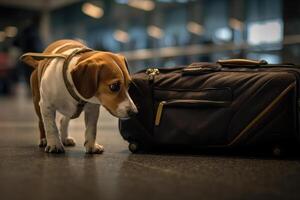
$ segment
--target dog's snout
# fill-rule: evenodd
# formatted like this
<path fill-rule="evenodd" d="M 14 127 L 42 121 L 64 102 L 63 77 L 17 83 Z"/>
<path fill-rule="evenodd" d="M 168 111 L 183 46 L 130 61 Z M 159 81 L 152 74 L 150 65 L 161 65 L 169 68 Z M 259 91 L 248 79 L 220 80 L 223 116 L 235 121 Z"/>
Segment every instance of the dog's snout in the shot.
<path fill-rule="evenodd" d="M 132 117 L 136 115 L 138 113 L 135 111 L 131 110 L 130 109 L 127 113 L 129 117 Z"/>
<path fill-rule="evenodd" d="M 137 114 L 138 112 L 137 108 L 134 106 L 133 108 L 129 109 L 128 109 L 127 113 L 129 117 L 131 117 Z"/>
<path fill-rule="evenodd" d="M 128 118 L 132 117 L 138 113 L 138 110 L 136 106 L 130 97 L 128 93 L 126 93 L 127 97 L 127 99 L 120 103 L 117 110 L 116 115 L 117 116 L 120 118 Z"/>

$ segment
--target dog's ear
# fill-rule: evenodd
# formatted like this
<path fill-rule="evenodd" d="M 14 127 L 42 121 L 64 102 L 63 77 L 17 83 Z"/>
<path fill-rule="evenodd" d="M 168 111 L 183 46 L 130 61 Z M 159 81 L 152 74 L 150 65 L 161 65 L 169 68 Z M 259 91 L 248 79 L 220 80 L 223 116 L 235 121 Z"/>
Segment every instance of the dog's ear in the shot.
<path fill-rule="evenodd" d="M 128 63 L 126 59 L 123 55 L 117 54 L 117 56 L 121 63 L 120 67 L 124 75 L 126 80 L 130 81 L 131 79 L 129 72 Z"/>
<path fill-rule="evenodd" d="M 21 61 L 30 66 L 34 68 L 37 68 L 39 63 L 40 59 L 37 58 L 29 54 L 25 54 L 21 56 L 20 59 Z"/>
<path fill-rule="evenodd" d="M 90 60 L 85 61 L 85 60 L 79 63 L 78 63 L 76 67 L 71 71 L 71 75 L 74 83 L 77 90 L 83 97 L 87 99 L 92 97 L 96 94 L 100 80 L 100 73 L 102 66 L 97 63 L 97 62 Z"/>

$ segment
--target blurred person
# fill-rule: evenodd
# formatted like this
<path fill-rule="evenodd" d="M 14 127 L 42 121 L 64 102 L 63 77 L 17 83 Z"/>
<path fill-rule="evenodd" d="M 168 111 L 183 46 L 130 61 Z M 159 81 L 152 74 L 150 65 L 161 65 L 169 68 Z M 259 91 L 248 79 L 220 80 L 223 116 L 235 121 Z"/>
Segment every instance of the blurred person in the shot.
<path fill-rule="evenodd" d="M 21 53 L 30 52 L 41 52 L 43 48 L 43 47 L 39 31 L 40 16 L 37 15 L 26 21 L 25 20 L 25 25 L 23 30 L 18 34 L 18 36 L 14 42 L 14 45 L 21 49 Z M 33 69 L 20 62 L 18 62 L 18 66 L 20 70 L 20 72 L 21 78 L 19 75 L 19 80 L 23 78 L 24 78 L 26 84 L 28 89 L 28 95 L 30 92 L 30 76 L 33 70 Z"/>
<path fill-rule="evenodd" d="M 9 63 L 9 57 L 7 48 L 5 47 L 0 53 L 0 94 L 2 95 L 6 95 L 11 93 L 11 89 L 10 70 L 11 67 Z"/>

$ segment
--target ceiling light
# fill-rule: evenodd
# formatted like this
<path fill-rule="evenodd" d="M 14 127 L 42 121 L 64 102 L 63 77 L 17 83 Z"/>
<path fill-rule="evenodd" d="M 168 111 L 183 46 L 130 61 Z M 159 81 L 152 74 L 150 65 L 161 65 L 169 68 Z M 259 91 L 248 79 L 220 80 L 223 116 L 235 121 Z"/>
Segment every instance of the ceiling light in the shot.
<path fill-rule="evenodd" d="M 233 18 L 232 17 L 229 21 L 229 26 L 234 29 L 237 30 L 241 31 L 243 28 L 243 24 L 244 26 L 243 22 L 237 19 Z"/>
<path fill-rule="evenodd" d="M 84 3 L 82 6 L 82 12 L 89 16 L 93 18 L 101 18 L 103 16 L 104 12 L 102 8 L 101 7 L 91 3 Z"/>
<path fill-rule="evenodd" d="M 202 35 L 204 31 L 204 30 L 203 26 L 199 24 L 196 22 L 191 21 L 191 23 L 190 21 L 187 25 L 187 30 L 192 33 L 198 35 Z"/>
<path fill-rule="evenodd" d="M 129 41 L 129 36 L 127 32 L 121 30 L 117 30 L 113 33 L 115 34 L 113 35 L 115 39 L 116 40 L 120 42 L 125 43 Z"/>
<path fill-rule="evenodd" d="M 154 9 L 155 8 L 155 4 L 154 1 L 148 0 L 128 0 L 128 5 L 135 8 L 147 11 L 150 11 Z"/>
<path fill-rule="evenodd" d="M 8 37 L 15 37 L 17 35 L 18 29 L 14 26 L 9 26 L 5 28 L 5 35 Z"/>
<path fill-rule="evenodd" d="M 149 27 L 148 25 L 147 31 L 150 36 L 158 39 L 162 38 L 164 34 L 163 30 L 156 26 L 152 25 L 150 25 Z"/>
<path fill-rule="evenodd" d="M 221 27 L 223 28 L 218 28 L 215 32 L 215 36 L 218 40 L 225 41 L 230 41 L 232 38 L 232 30 L 227 27 Z"/>

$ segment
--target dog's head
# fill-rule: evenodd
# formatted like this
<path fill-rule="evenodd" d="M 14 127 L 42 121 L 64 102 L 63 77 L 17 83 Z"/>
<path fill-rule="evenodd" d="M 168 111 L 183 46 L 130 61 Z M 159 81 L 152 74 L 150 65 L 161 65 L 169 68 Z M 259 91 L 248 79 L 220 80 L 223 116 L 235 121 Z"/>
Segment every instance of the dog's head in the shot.
<path fill-rule="evenodd" d="M 78 62 L 71 72 L 71 75 L 76 88 L 80 95 L 87 99 L 94 97 L 96 97 L 103 106 L 113 115 L 119 118 L 127 118 L 132 115 L 137 113 L 137 109 L 135 105 L 130 97 L 128 93 L 129 84 L 131 80 L 129 73 L 127 69 L 127 63 L 125 57 L 120 55 L 107 52 L 97 52 L 87 56 L 83 56 Z"/>

